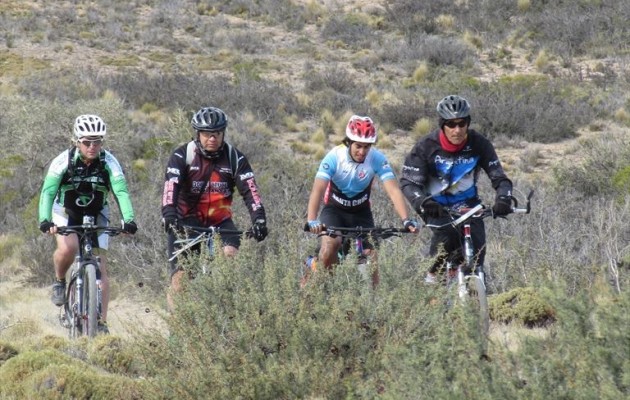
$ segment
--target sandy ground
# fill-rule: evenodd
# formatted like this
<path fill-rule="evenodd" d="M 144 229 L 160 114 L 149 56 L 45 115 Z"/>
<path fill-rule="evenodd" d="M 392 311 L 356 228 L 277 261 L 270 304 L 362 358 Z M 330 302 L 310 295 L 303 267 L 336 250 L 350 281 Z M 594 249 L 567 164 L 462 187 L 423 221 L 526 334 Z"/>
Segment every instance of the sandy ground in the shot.
<path fill-rule="evenodd" d="M 0 340 L 10 340 L 18 335 L 25 339 L 29 335 L 34 339 L 48 335 L 67 337 L 68 331 L 60 325 L 59 318 L 60 308 L 53 305 L 50 299 L 51 289 L 30 287 L 15 280 L 5 280 L 0 283 Z M 129 338 L 143 331 L 157 329 L 166 333 L 166 326 L 162 318 L 165 311 L 154 305 L 140 301 L 119 297 L 110 301 L 108 323 L 111 334 L 125 338 Z"/>

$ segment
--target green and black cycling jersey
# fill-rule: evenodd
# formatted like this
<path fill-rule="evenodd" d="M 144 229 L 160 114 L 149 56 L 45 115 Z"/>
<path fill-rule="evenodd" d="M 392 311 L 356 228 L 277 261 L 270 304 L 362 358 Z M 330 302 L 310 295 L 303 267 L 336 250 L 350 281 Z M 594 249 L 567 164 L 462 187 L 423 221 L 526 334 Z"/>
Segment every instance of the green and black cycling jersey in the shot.
<path fill-rule="evenodd" d="M 39 223 L 45 220 L 52 221 L 52 213 L 53 205 L 57 204 L 63 207 L 68 215 L 77 218 L 86 215 L 97 216 L 108 203 L 107 197 L 110 191 L 114 194 L 124 221 L 129 222 L 134 219 L 134 214 L 126 180 L 121 166 L 116 158 L 108 150 L 101 150 L 99 158 L 88 164 L 83 161 L 78 151 L 74 147 L 63 152 L 52 161 L 44 179 L 39 202 Z"/>

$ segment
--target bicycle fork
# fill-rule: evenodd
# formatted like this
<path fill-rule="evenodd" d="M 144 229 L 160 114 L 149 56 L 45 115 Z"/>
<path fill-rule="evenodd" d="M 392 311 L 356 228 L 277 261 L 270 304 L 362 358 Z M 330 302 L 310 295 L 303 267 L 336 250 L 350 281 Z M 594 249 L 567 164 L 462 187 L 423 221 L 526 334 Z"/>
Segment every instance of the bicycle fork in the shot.
<path fill-rule="evenodd" d="M 464 252 L 465 264 L 470 273 L 477 275 L 485 289 L 485 275 L 482 265 L 475 266 L 475 257 L 470 223 L 466 223 L 463 225 L 464 247 Z M 460 297 L 467 295 L 468 291 L 466 281 L 466 277 L 460 267 L 458 274 L 458 281 Z"/>

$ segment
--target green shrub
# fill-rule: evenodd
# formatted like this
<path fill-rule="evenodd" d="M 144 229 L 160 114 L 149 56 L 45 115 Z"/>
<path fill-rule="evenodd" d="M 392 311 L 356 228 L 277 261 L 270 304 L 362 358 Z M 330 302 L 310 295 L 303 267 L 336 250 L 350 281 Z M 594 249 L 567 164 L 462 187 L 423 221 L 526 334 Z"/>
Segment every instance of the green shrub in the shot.
<path fill-rule="evenodd" d="M 109 372 L 121 375 L 133 375 L 137 372 L 134 360 L 136 356 L 134 350 L 131 348 L 129 343 L 125 343 L 121 338 L 108 335 L 102 335 L 97 337 L 88 344 L 88 361 L 92 364 L 104 369 Z"/>
<path fill-rule="evenodd" d="M 9 343 L 4 342 L 0 342 L 0 367 L 8 360 L 18 355 L 19 353 L 17 349 L 12 345 Z"/>
<path fill-rule="evenodd" d="M 504 293 L 500 294 L 490 299 L 490 316 L 492 320 L 504 323 L 515 322 L 519 322 L 529 327 L 540 326 L 547 326 L 555 320 L 555 312 L 551 306 L 532 288 L 516 288 Z"/>

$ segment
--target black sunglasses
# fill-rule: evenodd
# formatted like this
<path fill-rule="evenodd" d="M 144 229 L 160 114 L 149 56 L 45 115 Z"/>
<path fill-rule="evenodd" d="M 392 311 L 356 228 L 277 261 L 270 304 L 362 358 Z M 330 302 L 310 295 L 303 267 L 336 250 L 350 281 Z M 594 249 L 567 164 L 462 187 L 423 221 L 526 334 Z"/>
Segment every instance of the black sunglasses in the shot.
<path fill-rule="evenodd" d="M 225 132 L 224 130 L 214 131 L 201 131 L 201 130 L 197 132 L 207 138 L 214 137 L 216 137 L 214 138 L 221 136 Z"/>
<path fill-rule="evenodd" d="M 444 125 L 451 129 L 456 127 L 457 126 L 461 128 L 463 128 L 467 126 L 468 125 L 468 121 L 464 119 L 465 120 L 460 120 L 459 122 L 454 120 L 449 120 L 444 122 Z"/>
<path fill-rule="evenodd" d="M 93 140 L 79 140 L 79 144 L 80 143 L 86 147 L 97 146 L 101 145 L 103 142 L 103 140 L 101 139 L 97 139 Z"/>

